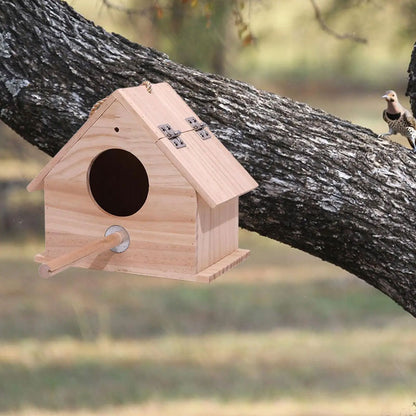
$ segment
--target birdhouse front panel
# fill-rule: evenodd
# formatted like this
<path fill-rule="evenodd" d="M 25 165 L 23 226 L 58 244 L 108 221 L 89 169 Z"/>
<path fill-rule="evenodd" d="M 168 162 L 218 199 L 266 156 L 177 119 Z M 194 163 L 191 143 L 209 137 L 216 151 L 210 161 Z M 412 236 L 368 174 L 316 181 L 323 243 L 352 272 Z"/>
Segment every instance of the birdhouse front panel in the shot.
<path fill-rule="evenodd" d="M 117 224 L 129 231 L 131 244 L 125 253 L 107 252 L 95 258 L 87 258 L 79 262 L 77 266 L 99 269 L 124 271 L 149 275 L 190 276 L 195 275 L 197 267 L 196 243 L 196 221 L 197 203 L 196 192 L 151 140 L 146 126 L 128 113 L 120 103 L 115 102 L 109 108 L 51 171 L 45 179 L 45 197 L 46 257 L 56 257 L 101 236 L 109 226 Z M 108 166 L 104 163 L 97 173 L 98 177 L 92 184 L 91 175 L 97 162 L 106 152 L 110 156 Z M 144 168 L 132 174 L 131 158 L 136 159 L 138 165 Z M 143 192 L 147 195 L 141 208 L 134 204 L 143 202 Z M 134 211 L 138 208 L 137 212 L 128 211 L 130 205 Z M 122 171 L 121 167 L 127 167 L 127 171 Z M 126 199 L 120 193 L 120 187 Z"/>
<path fill-rule="evenodd" d="M 238 249 L 238 197 L 256 187 L 256 183 L 206 126 L 167 83 L 153 85 L 151 90 L 144 87 L 136 87 L 117 90 L 106 99 L 81 128 L 28 186 L 29 191 L 43 188 L 45 192 L 45 252 L 37 257 L 42 269 L 41 275 L 51 275 L 70 263 L 82 267 L 198 281 L 210 281 L 246 258 L 249 251 Z"/>

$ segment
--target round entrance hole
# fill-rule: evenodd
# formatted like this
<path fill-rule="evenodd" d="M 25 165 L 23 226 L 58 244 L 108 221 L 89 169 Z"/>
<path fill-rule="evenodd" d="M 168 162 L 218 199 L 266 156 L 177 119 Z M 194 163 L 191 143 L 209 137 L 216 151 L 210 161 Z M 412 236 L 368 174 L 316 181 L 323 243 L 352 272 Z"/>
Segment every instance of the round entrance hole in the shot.
<path fill-rule="evenodd" d="M 138 211 L 144 204 L 148 195 L 149 187 L 148 175 L 143 165 L 138 158 L 131 153 L 121 149 L 109 149 L 99 154 L 93 161 L 90 167 L 88 181 L 91 194 L 94 199 L 99 206 L 108 213 L 117 216 L 123 217 L 132 215 Z"/>

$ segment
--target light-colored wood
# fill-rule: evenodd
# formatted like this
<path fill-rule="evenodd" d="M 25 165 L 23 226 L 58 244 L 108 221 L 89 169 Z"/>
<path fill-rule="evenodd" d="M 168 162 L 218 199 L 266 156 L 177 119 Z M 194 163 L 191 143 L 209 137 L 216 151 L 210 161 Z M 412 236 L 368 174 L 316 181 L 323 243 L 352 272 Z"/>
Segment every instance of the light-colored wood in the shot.
<path fill-rule="evenodd" d="M 64 254 L 54 259 L 43 261 L 39 268 L 39 272 L 40 276 L 46 278 L 54 275 L 62 271 L 86 257 L 92 255 L 101 253 L 115 247 L 123 242 L 123 236 L 121 232 L 116 232 L 104 237 L 93 241 L 70 252 Z"/>
<path fill-rule="evenodd" d="M 133 87 L 120 89 L 115 92 L 115 97 L 135 114 L 140 116 L 154 133 L 157 140 L 165 136 L 158 126 L 164 124 L 170 124 L 173 129 L 183 132 L 192 130 L 192 128 L 185 118 L 192 116 L 199 120 L 198 117 L 169 84 L 165 83 L 153 84 L 151 94 L 142 88 Z"/>
<path fill-rule="evenodd" d="M 117 270 L 141 274 L 192 275 L 196 274 L 196 216 L 197 204 L 195 191 L 163 154 L 149 137 L 149 133 L 145 126 L 127 112 L 120 103 L 115 102 L 108 110 L 70 150 L 64 159 L 54 167 L 45 180 L 45 255 L 49 258 L 53 258 L 75 249 L 102 235 L 110 225 L 119 225 L 125 228 L 130 236 L 130 248 L 125 252 L 113 257 L 112 252 L 86 258 L 77 263 L 77 266 L 107 270 Z M 136 155 L 144 166 L 149 178 L 149 195 L 143 207 L 134 215 L 127 217 L 117 217 L 107 213 L 99 207 L 89 194 L 88 173 L 90 164 L 99 153 L 110 148 L 122 148 Z M 119 133 L 114 133 L 114 123 L 119 127 Z"/>
<path fill-rule="evenodd" d="M 196 274 L 191 274 L 179 273 L 167 270 L 156 273 L 152 270 L 145 271 L 140 274 L 152 277 L 157 277 L 203 283 L 209 283 L 220 276 L 241 263 L 249 256 L 250 251 L 245 249 L 237 249 L 228 255 L 222 258 L 213 264 Z M 104 270 L 111 271 L 137 274 L 137 273 L 127 268 L 121 269 L 113 265 L 111 265 Z M 37 254 L 34 260 L 41 263 L 47 259 L 43 254 Z M 76 267 L 84 267 L 77 264 Z"/>
<path fill-rule="evenodd" d="M 72 147 L 72 146 L 76 144 L 79 139 L 85 135 L 89 128 L 93 126 L 96 120 L 100 118 L 103 113 L 108 109 L 115 100 L 113 97 L 108 97 L 103 103 L 85 123 L 81 127 L 75 134 L 45 166 L 42 169 L 36 177 L 27 185 L 26 189 L 30 192 L 42 189 L 44 185 L 44 179 L 48 174 L 66 155 Z"/>
<path fill-rule="evenodd" d="M 215 137 L 203 141 L 196 132 L 191 131 L 181 135 L 181 139 L 186 143 L 186 147 L 177 150 L 167 138 L 161 139 L 156 143 L 172 163 L 192 185 L 208 204 L 212 208 L 241 195 L 255 188 L 258 185 L 238 162 Z"/>
<path fill-rule="evenodd" d="M 115 100 L 119 101 L 132 116 L 142 121 L 143 127 L 148 130 L 150 139 L 156 142 L 164 136 L 158 127 L 161 124 L 169 123 L 173 128 L 189 134 L 195 136 L 195 140 L 189 139 L 189 144 L 183 133 L 182 138 L 187 144 L 187 148 L 177 149 L 167 139 L 161 140 L 158 144 L 162 150 L 176 167 L 206 200 L 210 206 L 214 207 L 235 197 L 248 192 L 258 186 L 254 180 L 214 135 L 210 132 L 212 138 L 203 141 L 184 119 L 193 115 L 199 121 L 198 117 L 173 89 L 169 84 L 164 83 L 152 85 L 152 93 L 148 92 L 145 86 L 134 87 L 117 90 L 107 98 L 91 117 L 51 161 L 44 168 L 34 180 L 26 187 L 30 191 L 41 189 L 44 179 L 49 172 L 69 151 L 97 120 L 105 113 Z"/>
<path fill-rule="evenodd" d="M 197 274 L 194 278 L 194 281 L 209 283 L 232 268 L 236 266 L 245 260 L 249 256 L 250 252 L 249 250 L 242 249 L 238 249 L 233 252 Z"/>
<path fill-rule="evenodd" d="M 130 247 L 124 253 L 114 253 L 108 249 L 102 252 L 95 252 L 76 260 L 77 267 L 114 271 L 194 281 L 210 281 L 247 257 L 248 251 L 238 249 L 238 196 L 254 188 L 257 184 L 214 135 L 204 142 L 184 119 L 191 116 L 199 119 L 169 85 L 164 83 L 154 85 L 150 94 L 145 86 L 117 90 L 107 98 L 84 125 L 28 186 L 29 191 L 45 187 L 45 252 L 35 257 L 35 261 L 42 263 L 41 272 L 48 275 L 54 272 L 50 262 L 58 258 L 58 270 L 65 266 L 73 256 L 96 239 L 100 240 L 108 226 L 117 225 L 127 230 L 130 238 Z M 127 217 L 114 216 L 103 210 L 95 201 L 89 189 L 89 170 L 96 156 L 109 149 L 123 149 L 135 155 L 143 164 L 149 180 L 148 197 L 139 211 Z M 176 149 L 157 127 L 166 123 L 184 132 L 181 137 L 186 143 L 186 148 Z M 101 182 L 106 183 L 107 178 L 103 177 Z"/>
<path fill-rule="evenodd" d="M 198 117 L 168 83 L 161 83 L 153 86 L 151 95 L 146 90 L 134 87 L 117 90 L 116 95 L 121 102 L 135 114 L 139 114 L 158 139 L 157 144 L 169 159 L 202 196 L 212 208 L 250 191 L 258 186 L 256 182 L 243 167 L 207 127 L 212 138 L 204 140 L 193 130 L 185 119 L 192 116 L 200 121 Z M 170 124 L 173 129 L 181 131 L 181 139 L 186 143 L 186 147 L 177 150 L 168 139 L 164 137 L 158 126 L 166 123 Z M 140 104 L 146 101 L 146 106 Z"/>
<path fill-rule="evenodd" d="M 198 194 L 197 232 L 198 264 L 198 271 L 201 271 L 219 260 L 235 251 L 238 247 L 238 198 L 233 199 L 212 209 L 205 202 Z"/>

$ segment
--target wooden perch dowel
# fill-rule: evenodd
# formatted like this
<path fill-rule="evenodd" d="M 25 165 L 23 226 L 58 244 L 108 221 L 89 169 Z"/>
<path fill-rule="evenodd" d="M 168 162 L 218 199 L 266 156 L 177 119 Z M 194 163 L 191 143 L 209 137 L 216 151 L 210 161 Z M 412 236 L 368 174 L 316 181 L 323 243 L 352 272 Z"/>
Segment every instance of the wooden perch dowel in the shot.
<path fill-rule="evenodd" d="M 39 267 L 39 275 L 44 278 L 47 278 L 56 274 L 64 270 L 83 258 L 93 254 L 98 254 L 111 249 L 123 243 L 126 239 L 126 235 L 121 230 L 110 234 L 104 237 L 58 257 L 42 263 Z"/>

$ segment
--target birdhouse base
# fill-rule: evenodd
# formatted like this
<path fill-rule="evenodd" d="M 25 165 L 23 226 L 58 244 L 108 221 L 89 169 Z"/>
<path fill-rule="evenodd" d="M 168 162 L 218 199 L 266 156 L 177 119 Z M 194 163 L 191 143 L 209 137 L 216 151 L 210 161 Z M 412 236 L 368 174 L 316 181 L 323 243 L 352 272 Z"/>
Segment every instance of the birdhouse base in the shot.
<path fill-rule="evenodd" d="M 215 279 L 232 268 L 236 266 L 246 259 L 251 251 L 244 249 L 237 249 L 232 253 L 210 266 L 205 269 L 196 275 L 191 280 L 208 283 Z"/>
<path fill-rule="evenodd" d="M 195 275 L 186 275 L 163 273 L 157 275 L 153 275 L 153 277 L 158 277 L 197 282 L 208 283 L 212 281 L 221 275 L 242 262 L 249 256 L 250 251 L 245 249 L 236 249 L 236 250 L 218 261 Z M 35 262 L 42 263 L 47 262 L 48 258 L 43 254 L 37 254 L 34 258 Z M 135 274 L 139 274 L 141 273 L 131 272 L 125 269 L 121 270 L 116 268 L 106 268 L 101 270 L 128 272 Z M 91 267 L 86 267 L 82 264 L 78 264 L 74 263 L 73 267 L 89 268 Z M 153 274 L 149 273 L 147 274 L 150 276 Z"/>

